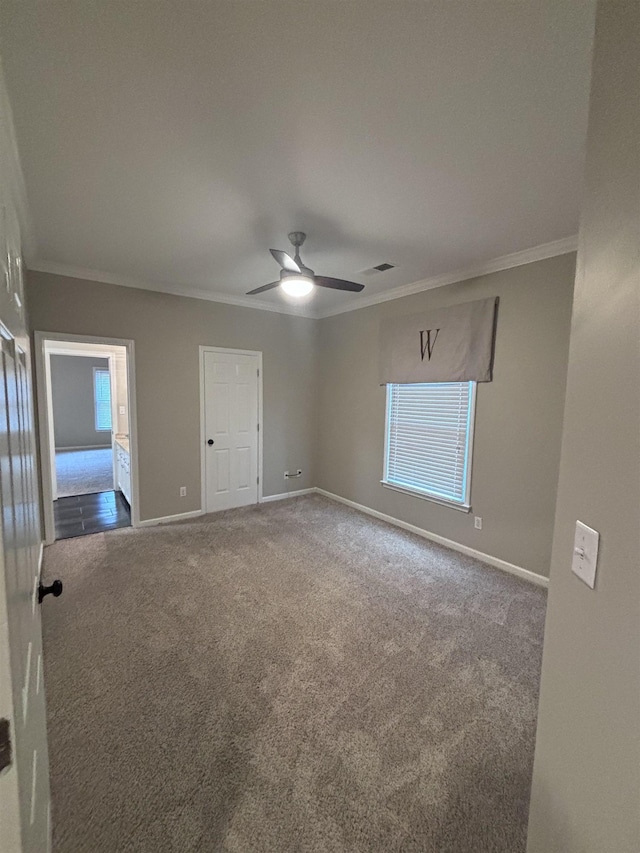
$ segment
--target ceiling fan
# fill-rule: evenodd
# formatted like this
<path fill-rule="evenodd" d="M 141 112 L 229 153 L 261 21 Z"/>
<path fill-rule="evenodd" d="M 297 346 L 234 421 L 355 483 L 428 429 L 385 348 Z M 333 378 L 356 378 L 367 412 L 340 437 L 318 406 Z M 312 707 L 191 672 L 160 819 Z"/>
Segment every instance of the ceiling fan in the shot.
<path fill-rule="evenodd" d="M 281 250 L 271 249 L 270 252 L 281 268 L 280 279 L 249 291 L 247 295 L 255 295 L 280 286 L 287 295 L 294 297 L 302 297 L 308 295 L 313 289 L 314 285 L 331 289 L 354 292 L 359 292 L 364 289 L 364 285 L 340 279 L 316 275 L 314 271 L 304 265 L 300 258 L 299 250 L 306 238 L 306 233 L 295 231 L 288 234 L 290 241 L 294 247 L 295 253 L 293 258 L 287 253 Z"/>

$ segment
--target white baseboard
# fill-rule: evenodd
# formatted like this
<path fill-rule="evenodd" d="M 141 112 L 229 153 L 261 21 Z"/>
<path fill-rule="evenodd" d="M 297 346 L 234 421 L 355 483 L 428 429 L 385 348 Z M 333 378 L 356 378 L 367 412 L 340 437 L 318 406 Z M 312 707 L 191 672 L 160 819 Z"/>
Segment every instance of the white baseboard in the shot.
<path fill-rule="evenodd" d="M 188 512 L 156 518 L 140 520 L 139 527 L 155 526 L 161 524 L 169 523 L 200 516 L 204 514 L 202 510 L 196 510 Z M 315 493 L 316 488 L 309 488 L 286 493 L 262 497 L 259 503 L 271 502 L 300 496 L 308 494 Z"/>
<path fill-rule="evenodd" d="M 494 567 L 524 579 L 541 587 L 548 587 L 549 582 L 548 578 L 521 567 L 433 533 L 340 496 L 329 492 L 321 488 L 316 488 L 315 492 L 332 500 L 342 503 L 359 511 L 456 551 L 477 559 Z"/>
<path fill-rule="evenodd" d="M 314 493 L 318 490 L 314 487 L 284 493 L 266 496 L 261 497 L 260 503 L 272 502 L 282 500 L 289 498 L 299 497 L 305 495 Z"/>
<path fill-rule="evenodd" d="M 153 526 L 183 520 L 203 515 L 201 508 L 197 510 L 156 518 L 140 520 L 138 526 L 141 527 Z"/>

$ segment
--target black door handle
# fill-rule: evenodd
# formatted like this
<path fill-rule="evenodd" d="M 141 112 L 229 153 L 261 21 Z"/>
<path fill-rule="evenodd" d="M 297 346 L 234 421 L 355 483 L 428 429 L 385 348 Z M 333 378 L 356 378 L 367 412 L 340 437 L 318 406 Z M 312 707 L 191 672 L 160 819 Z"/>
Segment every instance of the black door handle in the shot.
<path fill-rule="evenodd" d="M 63 591 L 63 584 L 59 579 L 54 581 L 50 586 L 44 586 L 41 581 L 38 586 L 38 603 L 42 603 L 43 598 L 50 593 L 55 597 L 59 597 Z"/>
<path fill-rule="evenodd" d="M 213 439 L 209 439 L 207 443 L 210 446 L 214 444 L 214 440 Z"/>

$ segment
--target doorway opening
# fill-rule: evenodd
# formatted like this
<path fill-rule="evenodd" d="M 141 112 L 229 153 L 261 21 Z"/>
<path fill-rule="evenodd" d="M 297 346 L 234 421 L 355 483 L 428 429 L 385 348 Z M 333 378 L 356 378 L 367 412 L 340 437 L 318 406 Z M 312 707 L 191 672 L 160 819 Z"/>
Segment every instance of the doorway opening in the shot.
<path fill-rule="evenodd" d="M 137 505 L 137 477 L 133 380 L 133 341 L 37 333 L 35 351 L 44 505 L 45 542 L 138 525 L 139 515 Z"/>

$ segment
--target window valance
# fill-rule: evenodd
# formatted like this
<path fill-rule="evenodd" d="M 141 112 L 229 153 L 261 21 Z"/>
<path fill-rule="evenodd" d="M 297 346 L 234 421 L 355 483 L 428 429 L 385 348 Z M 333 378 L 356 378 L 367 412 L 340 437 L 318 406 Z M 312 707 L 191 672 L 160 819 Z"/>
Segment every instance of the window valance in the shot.
<path fill-rule="evenodd" d="M 492 380 L 493 354 L 498 297 L 492 297 L 417 314 L 387 319 L 382 322 L 380 330 L 380 384 L 397 384 L 470 381 L 487 382 Z"/>

